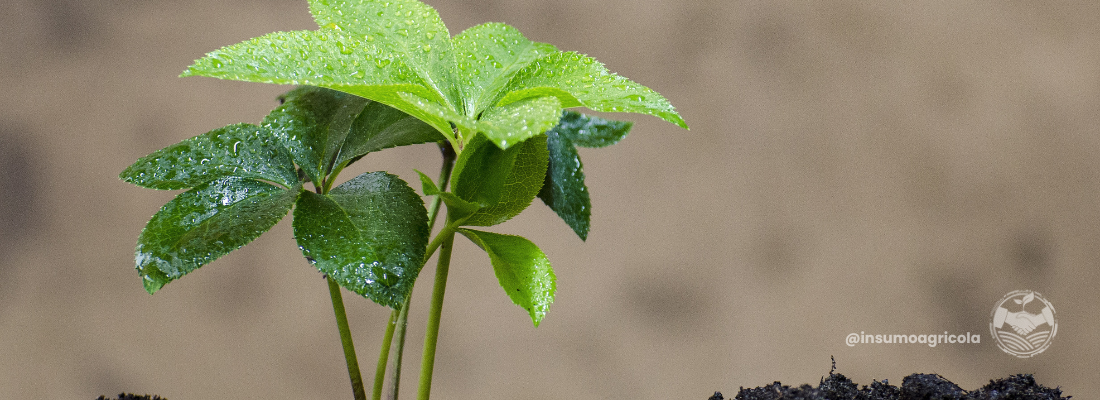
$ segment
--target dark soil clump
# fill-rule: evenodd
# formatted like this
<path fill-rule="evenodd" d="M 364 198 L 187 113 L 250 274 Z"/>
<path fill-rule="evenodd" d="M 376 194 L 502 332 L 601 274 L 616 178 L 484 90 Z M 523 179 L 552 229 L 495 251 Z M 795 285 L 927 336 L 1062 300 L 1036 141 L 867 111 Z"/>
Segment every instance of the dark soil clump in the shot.
<path fill-rule="evenodd" d="M 104 396 L 100 396 L 97 400 L 168 400 L 159 396 L 153 395 L 154 396 L 146 395 L 138 395 L 126 393 L 120 393 L 117 398 L 113 397 L 109 398 Z"/>
<path fill-rule="evenodd" d="M 993 380 L 982 388 L 969 392 L 948 380 L 936 374 L 915 374 L 905 377 L 900 388 L 889 384 L 888 381 L 873 381 L 871 385 L 860 387 L 842 374 L 831 372 L 828 378 L 823 378 L 817 387 L 804 384 L 798 387 L 790 387 L 777 382 L 768 385 L 750 389 L 741 388 L 734 399 L 739 400 L 932 400 L 1055 400 L 1070 399 L 1070 396 L 1062 397 L 1061 389 L 1045 387 L 1036 383 L 1032 375 L 1014 375 L 1007 378 Z M 708 400 L 725 400 L 720 392 L 717 392 Z"/>

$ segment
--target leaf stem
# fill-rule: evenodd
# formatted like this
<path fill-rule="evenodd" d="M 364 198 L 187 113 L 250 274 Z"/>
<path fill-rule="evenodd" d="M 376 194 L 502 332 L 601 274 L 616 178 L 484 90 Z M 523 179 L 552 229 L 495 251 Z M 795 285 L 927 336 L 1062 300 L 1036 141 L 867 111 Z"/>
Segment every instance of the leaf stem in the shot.
<path fill-rule="evenodd" d="M 454 239 L 455 229 L 448 224 L 436 239 L 443 238 L 439 246 L 440 252 L 437 265 L 434 285 L 423 349 L 423 353 L 418 390 L 418 400 L 428 400 L 430 396 L 432 377 L 434 366 L 436 347 L 444 297 Z"/>
<path fill-rule="evenodd" d="M 366 400 L 366 395 L 361 374 L 359 368 L 357 359 L 339 286 L 334 279 L 330 277 L 326 277 L 343 347 L 353 391 L 354 399 L 359 400 Z"/>

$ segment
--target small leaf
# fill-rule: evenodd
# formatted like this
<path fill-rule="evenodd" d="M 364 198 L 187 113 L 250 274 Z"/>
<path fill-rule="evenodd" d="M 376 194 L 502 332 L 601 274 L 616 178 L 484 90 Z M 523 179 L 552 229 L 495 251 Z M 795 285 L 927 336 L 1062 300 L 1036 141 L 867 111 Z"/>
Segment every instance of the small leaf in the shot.
<path fill-rule="evenodd" d="M 1030 302 L 1034 300 L 1035 296 L 1035 292 L 1030 292 L 1022 298 L 1021 302 L 1025 305 Z"/>
<path fill-rule="evenodd" d="M 382 172 L 372 172 L 363 174 L 333 189 L 326 195 L 304 192 L 298 201 L 294 214 L 294 227 L 295 237 L 305 256 L 313 262 L 319 270 L 331 277 L 341 286 L 385 306 L 398 308 L 411 289 L 423 263 L 423 259 L 428 240 L 427 212 L 420 197 L 401 178 Z"/>
<path fill-rule="evenodd" d="M 427 196 L 431 196 L 440 194 L 442 192 L 440 190 L 433 180 L 425 174 L 418 170 L 414 170 L 418 175 L 422 184 L 422 192 Z"/>
<path fill-rule="evenodd" d="M 139 237 L 136 252 L 136 266 L 149 293 L 154 293 L 164 285 L 250 242 L 268 230 L 287 214 L 300 190 L 300 185 L 289 190 L 254 180 L 235 177 L 219 179 L 181 194 L 166 204 L 151 219 Z"/>
<path fill-rule="evenodd" d="M 584 181 L 583 165 L 575 146 L 600 147 L 611 145 L 622 139 L 629 131 L 632 124 L 628 122 L 607 120 L 570 111 L 565 111 L 558 125 L 546 132 L 549 160 L 545 183 L 538 194 L 539 198 L 565 221 L 582 240 L 586 239 L 590 226 L 591 203 L 589 193 Z"/>
<path fill-rule="evenodd" d="M 293 187 L 298 181 L 293 162 L 285 150 L 274 141 L 270 133 L 257 126 L 248 124 L 235 124 L 211 131 L 157 151 L 140 159 L 121 173 L 120 178 L 129 183 L 148 188 L 169 190 L 191 188 L 222 178 L 232 176 L 270 181 L 288 187 Z"/>
<path fill-rule="evenodd" d="M 550 305 L 553 301 L 556 288 L 556 279 L 548 258 L 535 244 L 522 237 L 465 229 L 459 229 L 461 233 L 488 253 L 496 276 L 501 286 L 515 304 L 527 310 L 536 328 L 548 311 Z"/>
<path fill-rule="evenodd" d="M 481 209 L 466 218 L 461 224 L 465 226 L 491 226 L 507 221 L 524 210 L 538 193 L 544 182 L 548 158 L 546 138 L 543 134 L 523 142 L 505 151 L 480 139 L 475 139 L 460 156 L 456 163 L 452 186 L 454 194 L 459 198 L 468 202 L 484 205 Z"/>
<path fill-rule="evenodd" d="M 282 142 L 299 166 L 313 182 L 321 182 L 333 168 L 336 155 L 347 138 L 350 128 L 369 101 L 359 97 L 328 89 L 308 86 L 302 86 L 286 94 L 284 103 L 273 111 L 264 119 L 263 126 Z"/>
<path fill-rule="evenodd" d="M 619 142 L 628 134 L 633 124 L 632 122 L 610 120 L 565 110 L 557 126 L 552 129 L 577 146 L 593 148 L 605 147 Z"/>
<path fill-rule="evenodd" d="M 538 59 L 516 74 L 504 90 L 505 95 L 496 102 L 497 107 L 532 97 L 555 96 L 559 98 L 563 108 L 583 106 L 596 111 L 609 112 L 629 112 L 653 115 L 686 129 L 687 125 L 666 99 L 658 93 L 628 79 L 609 72 L 602 64 L 589 57 L 571 52 L 561 52 Z"/>

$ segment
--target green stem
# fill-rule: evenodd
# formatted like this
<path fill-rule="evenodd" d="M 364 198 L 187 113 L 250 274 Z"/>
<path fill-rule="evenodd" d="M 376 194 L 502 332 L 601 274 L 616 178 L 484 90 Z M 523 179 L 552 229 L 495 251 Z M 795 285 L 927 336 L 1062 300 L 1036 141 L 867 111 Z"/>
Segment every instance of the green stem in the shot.
<path fill-rule="evenodd" d="M 390 321 L 384 339 L 383 348 L 376 371 L 374 387 L 374 400 L 380 400 L 386 366 L 394 333 L 397 335 L 397 341 L 394 345 L 394 353 L 393 370 L 391 374 L 390 389 L 388 400 L 397 400 L 399 395 L 400 378 L 408 315 L 412 296 L 410 291 L 399 310 L 394 310 L 391 314 Z M 440 142 L 439 147 L 443 157 L 439 181 L 439 186 L 445 190 L 449 182 L 450 176 L 457 156 L 450 142 Z M 429 231 L 433 228 L 437 219 L 442 203 L 440 196 L 434 196 L 431 204 L 428 209 L 429 225 Z M 434 251 L 434 249 L 425 255 L 425 263 Z M 394 320 L 396 316 L 396 324 Z"/>
<path fill-rule="evenodd" d="M 411 300 L 411 292 L 400 310 L 396 326 L 397 343 L 395 344 L 396 348 L 396 353 L 394 357 L 394 368 L 391 377 L 391 390 L 390 395 L 387 400 L 397 400 L 399 392 L 402 358 L 405 339 L 409 307 L 409 303 Z"/>
<path fill-rule="evenodd" d="M 375 373 L 372 395 L 372 400 L 381 400 L 386 367 L 389 357 L 391 344 L 395 329 L 396 321 L 399 315 L 399 310 L 393 310 L 389 319 L 383 341 Z"/>
<path fill-rule="evenodd" d="M 330 277 L 326 277 L 343 347 L 353 391 L 354 399 L 359 400 L 366 400 L 366 395 L 351 335 L 339 285 Z"/>
<path fill-rule="evenodd" d="M 418 391 L 418 400 L 428 400 L 430 396 L 433 369 L 444 297 L 454 239 L 455 230 L 448 225 L 440 234 L 443 239 L 441 243 L 431 303 L 429 313 L 429 318 L 425 336 Z"/>

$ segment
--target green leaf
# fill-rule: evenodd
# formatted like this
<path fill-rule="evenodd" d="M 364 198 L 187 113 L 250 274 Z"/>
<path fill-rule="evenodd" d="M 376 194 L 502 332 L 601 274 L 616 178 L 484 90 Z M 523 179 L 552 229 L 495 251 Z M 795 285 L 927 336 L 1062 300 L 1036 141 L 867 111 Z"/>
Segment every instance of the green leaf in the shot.
<path fill-rule="evenodd" d="M 204 76 L 225 79 L 266 83 L 321 86 L 334 89 L 387 104 L 426 122 L 445 135 L 450 135 L 450 126 L 446 121 L 404 101 L 397 95 L 401 92 L 412 93 L 439 104 L 446 104 L 447 100 L 433 88 L 433 83 L 427 81 L 405 63 L 407 57 L 390 52 L 386 46 L 379 47 L 375 42 L 383 39 L 363 36 L 355 37 L 345 35 L 337 30 L 329 28 L 311 31 L 275 32 L 208 53 L 183 72 L 181 76 Z"/>
<path fill-rule="evenodd" d="M 464 116 L 412 94 L 401 93 L 401 98 L 406 101 L 454 123 L 461 131 L 468 132 L 482 133 L 499 147 L 505 149 L 526 139 L 542 133 L 557 123 L 561 115 L 560 102 L 554 97 L 544 97 L 520 100 L 503 107 L 493 108 L 483 113 L 480 119 Z"/>
<path fill-rule="evenodd" d="M 369 298 L 381 305 L 398 308 L 410 290 L 421 268 L 428 240 L 427 212 L 421 198 L 401 178 L 382 172 L 373 172 L 363 174 L 333 189 L 326 195 L 304 192 L 298 201 L 294 214 L 294 230 L 296 239 L 304 254 L 318 269 L 332 278 L 342 287 Z"/>
<path fill-rule="evenodd" d="M 357 1 L 335 0 L 310 0 L 310 9 L 318 26 L 338 30 L 350 37 L 361 38 L 368 44 L 377 46 L 393 58 L 401 60 L 421 78 L 422 82 L 445 100 L 441 102 L 453 109 L 459 104 L 459 97 L 454 85 L 454 59 L 449 32 L 436 11 L 428 5 L 415 0 Z"/>
<path fill-rule="evenodd" d="M 465 218 L 460 224 L 466 226 L 492 226 L 503 222 L 519 214 L 528 206 L 539 191 L 545 179 L 548 157 L 546 139 L 544 135 L 537 136 L 505 150 L 498 148 L 479 135 L 458 158 L 452 178 L 452 190 L 457 197 L 470 203 L 482 205 L 481 209 Z"/>
<path fill-rule="evenodd" d="M 333 163 L 337 153 L 343 144 L 353 123 L 369 101 L 359 97 L 325 88 L 302 86 L 286 94 L 284 103 L 273 111 L 264 119 L 263 126 L 282 142 L 298 165 L 313 182 L 321 182 L 334 167 Z"/>
<path fill-rule="evenodd" d="M 627 135 L 632 127 L 633 122 L 610 120 L 566 110 L 562 116 L 558 124 L 551 130 L 558 133 L 564 138 L 581 147 L 597 148 L 609 146 L 619 142 Z"/>
<path fill-rule="evenodd" d="M 363 110 L 355 120 L 346 139 L 336 157 L 335 165 L 341 165 L 365 154 L 388 148 L 447 140 L 437 130 L 420 120 L 394 108 L 378 102 L 370 102 Z"/>
<path fill-rule="evenodd" d="M 573 52 L 561 52 L 537 59 L 515 75 L 502 93 L 507 93 L 496 103 L 498 106 L 533 97 L 554 96 L 559 98 L 564 108 L 583 106 L 596 111 L 609 112 L 629 112 L 653 115 L 686 129 L 687 125 L 666 99 L 656 92 L 628 79 L 609 72 L 603 65 L 592 58 Z"/>
<path fill-rule="evenodd" d="M 519 147 L 503 150 L 495 146 L 483 135 L 476 135 L 459 154 L 452 172 L 451 191 L 460 198 L 473 203 L 488 205 L 497 203 L 501 197 L 504 184 L 519 152 Z"/>
<path fill-rule="evenodd" d="M 536 245 L 523 237 L 485 232 L 467 229 L 459 229 L 461 233 L 483 249 L 489 255 L 492 266 L 500 284 L 514 303 L 528 311 L 536 328 L 548 311 L 550 305 L 553 301 L 556 288 L 556 279 L 548 258 Z"/>
<path fill-rule="evenodd" d="M 183 193 L 163 206 L 151 219 L 139 237 L 136 252 L 136 266 L 149 293 L 154 293 L 164 285 L 250 242 L 268 230 L 286 215 L 300 191 L 300 185 L 289 190 L 258 181 L 236 177 L 228 177 L 216 180 Z"/>
<path fill-rule="evenodd" d="M 594 59 L 574 53 L 558 52 L 550 45 L 529 41 L 513 28 L 503 24 L 485 24 L 473 27 L 452 39 L 435 9 L 417 0 L 312 0 L 309 7 L 320 28 L 315 31 L 277 32 L 214 51 L 198 61 L 182 74 L 281 84 L 303 84 L 330 88 L 387 104 L 429 124 L 460 149 L 462 145 L 450 129 L 452 123 L 469 132 L 483 132 L 502 148 L 536 135 L 555 124 L 562 108 L 584 106 L 598 111 L 635 112 L 654 115 L 686 128 L 686 124 L 664 97 L 645 87 L 609 72 Z M 556 97 L 560 105 L 543 100 L 517 105 L 512 103 L 542 97 Z"/>
<path fill-rule="evenodd" d="M 508 25 L 499 23 L 488 23 L 471 27 L 453 38 L 461 93 L 464 100 L 464 111 L 466 115 L 476 116 L 490 107 L 503 88 L 517 72 L 539 58 L 557 52 L 556 48 L 549 44 L 533 42 L 524 37 L 518 30 Z"/>
<path fill-rule="evenodd" d="M 584 180 L 583 166 L 575 145 L 590 147 L 604 147 L 615 143 L 622 139 L 630 130 L 632 123 L 627 122 L 607 120 L 569 111 L 565 111 L 558 125 L 546 132 L 549 161 L 545 182 L 537 196 L 563 219 L 582 240 L 586 239 L 590 225 L 591 202 Z"/>
<path fill-rule="evenodd" d="M 147 188 L 169 190 L 192 188 L 220 178 L 232 176 L 270 181 L 288 188 L 296 185 L 298 181 L 293 162 L 285 150 L 274 141 L 270 133 L 257 126 L 248 124 L 236 124 L 214 130 L 157 151 L 140 159 L 121 173 L 120 178 L 127 182 Z"/>

